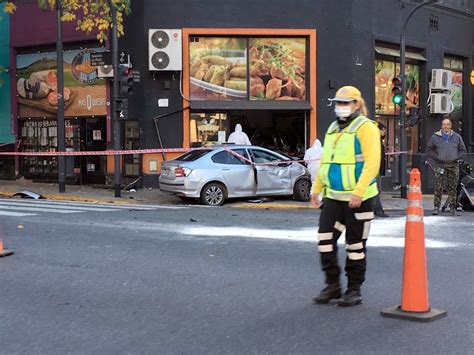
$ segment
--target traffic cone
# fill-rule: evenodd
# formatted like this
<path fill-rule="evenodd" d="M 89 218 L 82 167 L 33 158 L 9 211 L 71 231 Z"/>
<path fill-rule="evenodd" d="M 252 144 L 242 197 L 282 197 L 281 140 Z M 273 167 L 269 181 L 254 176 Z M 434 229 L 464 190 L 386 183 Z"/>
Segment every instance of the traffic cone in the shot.
<path fill-rule="evenodd" d="M 428 297 L 425 245 L 422 198 L 420 173 L 416 168 L 411 170 L 410 177 L 406 225 L 405 230 L 405 239 L 404 258 L 401 305 L 382 310 L 381 315 L 386 317 L 426 322 L 432 321 L 443 317 L 447 315 L 446 311 L 430 308 Z"/>
<path fill-rule="evenodd" d="M 3 241 L 4 240 L 0 239 L 0 257 L 3 257 L 8 256 L 13 254 L 15 253 L 11 250 L 4 249 L 3 242 Z"/>

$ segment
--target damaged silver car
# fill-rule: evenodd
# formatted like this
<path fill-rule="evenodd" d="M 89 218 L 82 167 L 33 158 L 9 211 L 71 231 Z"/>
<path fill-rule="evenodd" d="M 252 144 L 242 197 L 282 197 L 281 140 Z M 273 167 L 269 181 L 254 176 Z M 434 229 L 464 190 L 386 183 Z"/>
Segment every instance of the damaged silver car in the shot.
<path fill-rule="evenodd" d="M 173 193 L 180 197 L 199 199 L 204 205 L 221 206 L 227 198 L 237 198 L 263 196 L 291 196 L 296 200 L 309 201 L 310 197 L 311 182 L 309 173 L 305 166 L 288 157 L 264 148 L 253 146 L 235 146 L 220 146 L 190 151 L 174 160 L 163 162 L 159 179 L 159 184 L 162 191 Z"/>

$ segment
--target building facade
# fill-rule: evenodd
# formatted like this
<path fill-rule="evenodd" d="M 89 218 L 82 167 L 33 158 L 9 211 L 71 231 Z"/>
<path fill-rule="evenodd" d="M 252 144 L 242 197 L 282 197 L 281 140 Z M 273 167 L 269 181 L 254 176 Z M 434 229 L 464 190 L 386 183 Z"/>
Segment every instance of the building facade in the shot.
<path fill-rule="evenodd" d="M 280 150 L 299 157 L 316 137 L 321 138 L 334 116 L 328 100 L 341 85 L 355 85 L 363 92 L 371 117 L 386 124 L 388 128 L 387 146 L 390 151 L 399 152 L 399 136 L 398 107 L 391 102 L 391 80 L 398 73 L 400 29 L 407 14 L 420 1 L 374 0 L 314 1 L 300 0 L 290 3 L 277 0 L 271 2 L 242 0 L 219 2 L 209 0 L 151 1 L 132 1 L 132 13 L 125 20 L 125 36 L 119 40 L 120 49 L 129 53 L 133 69 L 140 72 L 140 81 L 133 84 L 134 95 L 129 97 L 129 119 L 122 123 L 122 144 L 126 149 L 151 148 L 187 148 L 224 141 L 239 122 L 254 143 Z M 441 115 L 430 115 L 427 106 L 432 69 L 447 69 L 453 71 L 453 112 L 448 115 L 454 122 L 454 127 L 463 137 L 470 152 L 474 151 L 473 91 L 471 81 L 474 39 L 474 6 L 471 1 L 453 0 L 426 7 L 415 14 L 407 30 L 407 107 L 420 107 L 420 120 L 414 120 L 408 131 L 409 151 L 414 154 L 422 152 L 432 132 L 439 128 Z M 150 70 L 149 46 L 149 30 L 178 29 L 182 37 L 182 70 L 168 71 Z M 80 144 L 69 148 L 79 150 L 103 150 L 111 148 L 110 113 L 106 106 L 96 113 L 90 110 L 70 117 L 69 127 L 79 120 Z M 16 70 L 24 69 L 21 55 L 54 51 L 54 25 L 33 39 L 18 23 L 23 18 L 17 15 L 10 22 L 11 61 L 16 63 Z M 156 186 L 161 163 L 165 159 L 173 159 L 178 153 L 125 155 L 121 169 L 125 179 L 143 176 L 144 186 Z M 17 149 L 26 149 L 24 136 L 40 128 L 23 123 L 52 118 L 40 118 L 38 112 L 21 110 L 22 104 L 12 79 L 11 121 Z M 71 177 L 81 175 L 81 183 L 104 183 L 106 175 L 113 172 L 112 159 L 89 160 L 81 158 L 69 164 Z M 71 54 L 72 60 L 86 49 L 101 51 L 100 46 L 90 38 L 69 28 L 66 48 L 77 51 Z M 17 171 L 26 176 L 24 158 L 17 160 Z M 104 81 L 106 103 L 110 100 L 109 83 Z M 84 91 L 89 92 L 92 87 L 81 81 Z M 23 15 L 28 17 L 34 10 L 30 7 Z M 43 147 L 41 139 L 37 137 L 37 146 Z M 55 24 L 53 15 L 47 22 Z M 68 128 L 73 136 L 76 128 Z"/>

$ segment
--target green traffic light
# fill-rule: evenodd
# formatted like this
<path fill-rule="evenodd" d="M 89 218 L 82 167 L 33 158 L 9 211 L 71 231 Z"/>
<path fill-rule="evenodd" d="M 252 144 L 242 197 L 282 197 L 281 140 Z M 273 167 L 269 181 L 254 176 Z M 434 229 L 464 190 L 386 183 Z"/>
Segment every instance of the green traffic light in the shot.
<path fill-rule="evenodd" d="M 395 104 L 400 105 L 402 100 L 402 96 L 398 94 L 394 95 L 392 98 L 392 102 Z"/>

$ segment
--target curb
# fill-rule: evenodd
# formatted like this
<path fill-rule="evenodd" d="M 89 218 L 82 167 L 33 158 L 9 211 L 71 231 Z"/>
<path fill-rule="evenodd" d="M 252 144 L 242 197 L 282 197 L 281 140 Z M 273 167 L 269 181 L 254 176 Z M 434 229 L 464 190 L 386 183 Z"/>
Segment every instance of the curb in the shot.
<path fill-rule="evenodd" d="M 48 194 L 42 194 L 42 196 L 49 200 L 68 201 L 82 202 L 97 203 L 123 204 L 134 204 L 134 201 L 115 200 L 110 198 L 91 198 L 72 195 Z M 0 197 L 6 197 L 10 198 L 18 192 L 0 192 Z"/>

